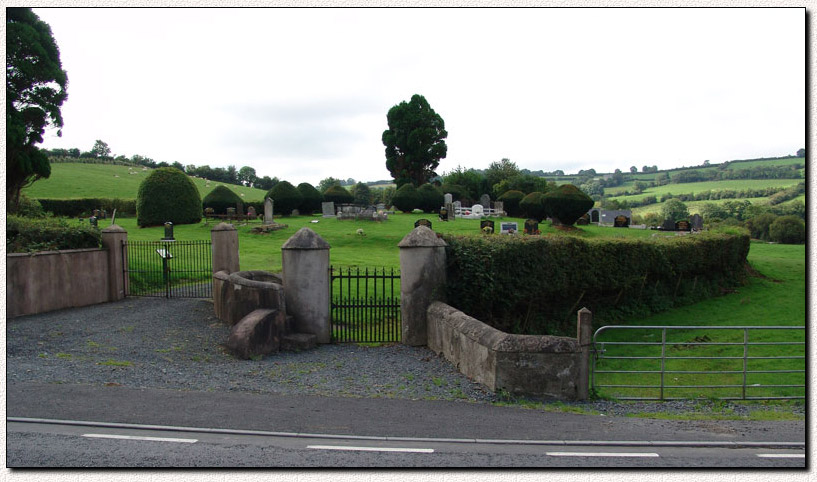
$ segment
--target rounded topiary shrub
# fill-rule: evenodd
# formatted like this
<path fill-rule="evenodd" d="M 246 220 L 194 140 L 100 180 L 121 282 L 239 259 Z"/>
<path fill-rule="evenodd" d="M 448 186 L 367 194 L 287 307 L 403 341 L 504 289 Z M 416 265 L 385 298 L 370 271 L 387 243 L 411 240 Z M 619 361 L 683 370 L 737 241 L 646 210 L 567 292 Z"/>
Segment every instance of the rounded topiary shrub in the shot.
<path fill-rule="evenodd" d="M 300 206 L 303 198 L 299 190 L 287 181 L 281 181 L 268 191 L 266 197 L 273 199 L 273 209 L 275 214 L 287 216 Z"/>
<path fill-rule="evenodd" d="M 541 192 L 532 192 L 525 196 L 519 203 L 519 207 L 521 214 L 529 218 L 532 218 L 541 221 L 546 218 L 546 213 L 542 201 L 545 194 Z"/>
<path fill-rule="evenodd" d="M 137 222 L 140 227 L 161 225 L 168 221 L 174 224 L 190 224 L 200 222 L 202 215 L 202 201 L 198 190 L 190 178 L 180 170 L 172 167 L 162 167 L 154 170 L 143 180 L 138 189 L 136 206 Z"/>
<path fill-rule="evenodd" d="M 341 186 L 336 185 L 329 188 L 324 192 L 323 197 L 326 202 L 332 202 L 336 204 L 349 204 L 353 202 L 354 198 L 352 194 L 347 190 Z"/>
<path fill-rule="evenodd" d="M 593 207 L 594 203 L 593 199 L 583 192 L 577 186 L 570 184 L 564 184 L 545 194 L 542 198 L 542 202 L 546 215 L 552 218 L 553 224 L 557 225 L 572 226 L 582 216 L 586 213 Z"/>
<path fill-rule="evenodd" d="M 789 216 L 781 216 L 769 226 L 769 237 L 771 241 L 786 244 L 800 244 L 805 242 L 806 236 L 805 223 L 797 216 L 791 215 Z"/>
<path fill-rule="evenodd" d="M 308 183 L 302 183 L 297 186 L 297 190 L 301 193 L 302 199 L 300 206 L 298 208 L 301 214 L 310 215 L 314 212 L 321 210 L 321 204 L 323 200 L 323 196 L 315 187 Z"/>
<path fill-rule="evenodd" d="M 427 213 L 437 212 L 442 206 L 444 202 L 444 196 L 440 189 L 432 184 L 426 183 L 416 190 L 419 196 L 419 205 L 416 207 Z"/>
<path fill-rule="evenodd" d="M 419 207 L 421 200 L 421 196 L 412 184 L 408 183 L 400 187 L 395 193 L 392 199 L 392 204 L 399 210 L 405 213 L 410 213 Z"/>
<path fill-rule="evenodd" d="M 227 208 L 236 208 L 238 202 L 242 202 L 241 198 L 231 190 L 225 186 L 219 185 L 204 197 L 202 204 L 203 209 L 212 208 L 215 214 L 227 214 Z"/>
<path fill-rule="evenodd" d="M 509 216 L 518 217 L 522 214 L 520 207 L 520 203 L 525 196 L 523 192 L 516 190 L 510 190 L 502 194 L 497 200 L 503 202 L 504 210 Z"/>

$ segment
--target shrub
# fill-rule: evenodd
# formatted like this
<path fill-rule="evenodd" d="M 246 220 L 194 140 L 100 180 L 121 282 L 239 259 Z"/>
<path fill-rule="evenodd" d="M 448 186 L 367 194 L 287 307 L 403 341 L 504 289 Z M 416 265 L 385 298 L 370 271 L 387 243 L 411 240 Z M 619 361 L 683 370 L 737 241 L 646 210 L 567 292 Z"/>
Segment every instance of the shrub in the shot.
<path fill-rule="evenodd" d="M 351 193 L 340 185 L 335 185 L 328 188 L 323 194 L 324 200 L 327 202 L 334 202 L 336 205 L 341 204 L 348 204 L 353 202 L 354 198 Z"/>
<path fill-rule="evenodd" d="M 190 178 L 178 169 L 170 167 L 164 167 L 153 170 L 142 182 L 139 187 L 136 204 L 137 224 L 141 227 L 161 225 L 168 221 L 174 224 L 190 224 L 200 222 L 202 215 L 202 201 L 198 190 Z"/>
<path fill-rule="evenodd" d="M 671 198 L 665 201 L 661 209 L 661 213 L 664 219 L 669 219 L 675 222 L 689 218 L 689 210 L 685 203 L 678 199 Z"/>
<path fill-rule="evenodd" d="M 421 202 L 421 197 L 417 190 L 413 185 L 409 183 L 402 186 L 396 191 L 392 199 L 393 206 L 405 213 L 411 213 L 414 209 L 418 208 Z"/>
<path fill-rule="evenodd" d="M 430 213 L 437 212 L 444 203 L 444 194 L 435 185 L 428 183 L 422 185 L 417 191 L 419 198 L 419 203 L 416 207 L 422 210 L 426 213 Z"/>
<path fill-rule="evenodd" d="M 769 240 L 769 226 L 778 218 L 776 215 L 769 213 L 764 213 L 747 220 L 745 224 L 749 231 L 752 238 L 766 241 Z"/>
<path fill-rule="evenodd" d="M 273 200 L 273 209 L 275 214 L 287 216 L 291 214 L 293 210 L 298 209 L 303 200 L 303 197 L 297 188 L 287 181 L 281 181 L 269 190 L 266 196 Z"/>
<path fill-rule="evenodd" d="M 74 249 L 97 248 L 101 245 L 101 235 L 99 230 L 91 226 L 87 221 L 82 223 L 75 221 L 70 223 L 63 219 L 57 218 L 27 218 L 19 216 L 8 216 L 6 222 L 6 246 L 7 252 L 12 253 Z"/>
<path fill-rule="evenodd" d="M 541 221 L 547 217 L 542 200 L 545 194 L 541 192 L 532 192 L 525 196 L 519 203 L 519 208 L 525 217 L 532 218 Z"/>
<path fill-rule="evenodd" d="M 321 210 L 321 204 L 323 200 L 323 195 L 312 185 L 304 182 L 298 185 L 297 189 L 300 193 L 302 197 L 302 202 L 298 208 L 301 214 L 311 215 L 313 213 Z"/>
<path fill-rule="evenodd" d="M 441 187 L 443 194 L 448 193 L 452 194 L 452 201 L 459 201 L 463 202 L 468 200 L 468 193 L 466 189 L 460 185 L 444 183 Z"/>
<path fill-rule="evenodd" d="M 215 214 L 227 214 L 227 208 L 236 208 L 239 202 L 243 203 L 240 197 L 226 186 L 220 185 L 213 189 L 210 193 L 205 196 L 202 202 L 202 206 L 205 210 L 208 207 L 213 209 Z"/>
<path fill-rule="evenodd" d="M 502 194 L 497 200 L 503 202 L 504 209 L 508 214 L 509 216 L 518 217 L 522 214 L 520 206 L 520 203 L 525 196 L 523 192 L 516 190 L 510 190 Z"/>
<path fill-rule="evenodd" d="M 801 244 L 805 242 L 806 236 L 805 223 L 797 216 L 790 215 L 780 217 L 773 222 L 769 227 L 769 237 L 771 241 L 786 244 Z"/>
<path fill-rule="evenodd" d="M 38 199 L 44 210 L 57 216 L 74 217 L 85 217 L 90 216 L 94 209 L 106 210 L 108 214 L 112 216 L 115 209 L 118 217 L 124 214 L 131 215 L 136 215 L 136 199 L 129 199 L 85 198 L 81 199 Z"/>
<path fill-rule="evenodd" d="M 593 207 L 594 203 L 593 199 L 572 184 L 564 184 L 551 191 L 544 194 L 541 201 L 546 215 L 551 217 L 554 224 L 559 224 L 567 226 L 573 225 L 579 218 L 585 214 Z"/>
<path fill-rule="evenodd" d="M 29 198 L 25 195 L 21 194 L 18 201 L 16 214 L 23 217 L 34 218 L 40 218 L 45 217 L 45 212 L 41 204 L 38 200 Z"/>

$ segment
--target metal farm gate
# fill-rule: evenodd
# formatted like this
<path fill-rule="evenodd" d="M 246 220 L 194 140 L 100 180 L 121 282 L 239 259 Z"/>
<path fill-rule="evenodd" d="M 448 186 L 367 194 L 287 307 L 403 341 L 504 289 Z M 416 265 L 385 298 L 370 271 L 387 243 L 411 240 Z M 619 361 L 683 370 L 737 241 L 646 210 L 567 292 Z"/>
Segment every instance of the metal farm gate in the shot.
<path fill-rule="evenodd" d="M 138 296 L 176 298 L 212 298 L 212 257 L 210 240 L 182 241 L 124 241 L 123 245 L 125 292 L 126 296 Z"/>
<path fill-rule="evenodd" d="M 366 343 L 400 342 L 401 336 L 400 273 L 393 268 L 340 268 L 330 267 L 330 276 L 332 289 L 331 310 L 331 324 L 332 342 L 339 343 L 353 342 Z"/>

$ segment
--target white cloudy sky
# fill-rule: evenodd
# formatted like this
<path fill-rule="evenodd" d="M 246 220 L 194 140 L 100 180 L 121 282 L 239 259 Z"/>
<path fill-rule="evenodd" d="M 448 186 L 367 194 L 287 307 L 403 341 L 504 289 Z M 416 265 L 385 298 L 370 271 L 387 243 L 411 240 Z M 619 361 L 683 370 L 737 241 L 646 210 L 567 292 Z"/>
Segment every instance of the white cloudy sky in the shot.
<path fill-rule="evenodd" d="M 259 175 L 315 184 L 327 176 L 369 181 L 389 178 L 381 138 L 389 108 L 417 93 L 423 95 L 446 123 L 448 156 L 440 163 L 439 174 L 460 166 L 482 168 L 507 156 L 521 168 L 574 172 L 593 167 L 599 172 L 653 164 L 662 168 L 755 157 L 787 155 L 806 145 L 806 46 L 804 9 L 136 9 L 38 9 L 34 11 L 52 27 L 69 80 L 69 98 L 63 108 L 63 138 L 50 134 L 42 146 L 90 150 L 96 138 L 107 142 L 115 155 L 143 155 L 162 161 L 218 167 L 252 165 Z"/>

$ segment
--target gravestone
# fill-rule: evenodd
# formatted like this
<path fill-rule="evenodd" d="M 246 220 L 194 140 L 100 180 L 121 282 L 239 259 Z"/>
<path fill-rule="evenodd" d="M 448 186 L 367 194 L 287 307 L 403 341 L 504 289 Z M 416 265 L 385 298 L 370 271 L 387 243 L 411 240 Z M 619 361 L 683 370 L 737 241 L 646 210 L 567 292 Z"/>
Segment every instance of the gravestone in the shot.
<path fill-rule="evenodd" d="M 444 195 L 444 204 L 449 204 L 453 202 L 453 197 L 451 193 L 447 193 L 445 194 Z"/>
<path fill-rule="evenodd" d="M 479 204 L 476 204 L 471 207 L 471 214 L 475 216 L 482 216 L 484 213 L 484 209 L 483 205 Z"/>
<path fill-rule="evenodd" d="M 539 235 L 540 233 L 539 226 L 537 220 L 533 219 L 526 219 L 524 226 L 524 234 L 531 235 Z"/>
<path fill-rule="evenodd" d="M 674 231 L 675 229 L 676 224 L 670 219 L 666 219 L 662 224 L 661 229 L 665 231 Z"/>
<path fill-rule="evenodd" d="M 273 202 L 271 198 L 266 198 L 264 204 L 264 224 L 269 225 L 274 224 L 273 213 Z"/>
<path fill-rule="evenodd" d="M 485 220 L 481 221 L 480 226 L 481 231 L 485 234 L 492 234 L 494 233 L 495 225 L 494 221 L 490 220 Z"/>
<path fill-rule="evenodd" d="M 234 207 L 228 207 L 226 210 L 228 216 L 230 217 L 234 217 L 236 213 L 236 208 Z"/>
<path fill-rule="evenodd" d="M 614 227 L 628 227 L 630 223 L 630 219 L 623 215 L 619 215 L 614 218 Z"/>
<path fill-rule="evenodd" d="M 432 229 L 432 223 L 428 219 L 422 218 L 418 219 L 414 224 L 415 229 L 416 228 L 420 226 L 425 226 L 429 228 L 430 229 Z"/>
<path fill-rule="evenodd" d="M 462 206 L 461 201 L 458 200 L 453 202 L 453 205 L 456 211 L 456 209 L 461 209 Z"/>
<path fill-rule="evenodd" d="M 590 223 L 590 217 L 587 213 L 577 220 L 576 225 L 582 225 L 582 226 L 591 224 Z"/>
<path fill-rule="evenodd" d="M 243 206 L 243 201 L 239 200 L 236 204 L 236 212 L 240 215 L 244 213 Z"/>
<path fill-rule="evenodd" d="M 500 216 L 504 215 L 504 202 L 500 201 L 496 201 L 495 203 L 494 201 L 494 207 L 495 215 L 500 215 Z"/>
<path fill-rule="evenodd" d="M 455 220 L 455 211 L 453 203 L 448 203 L 444 206 L 447 212 L 447 217 L 449 221 L 451 221 Z"/>
<path fill-rule="evenodd" d="M 689 221 L 685 220 L 682 220 L 675 223 L 675 230 L 678 231 L 689 231 L 691 230 L 691 226 Z"/>
<path fill-rule="evenodd" d="M 487 206 L 488 207 L 490 207 L 491 203 L 490 196 L 487 194 L 483 194 L 480 198 L 480 203 L 479 203 L 483 208 Z"/>
<path fill-rule="evenodd" d="M 448 210 L 444 207 L 439 210 L 439 219 L 442 221 L 448 221 Z"/>
<path fill-rule="evenodd" d="M 703 219 L 700 214 L 696 213 L 696 214 L 692 215 L 691 220 L 690 218 L 691 229 L 695 231 L 699 231 L 702 230 L 703 226 Z"/>
<path fill-rule="evenodd" d="M 247 212 L 247 216 L 249 219 L 253 219 L 253 220 L 257 218 L 257 215 L 254 206 L 252 206 L 252 205 L 248 207 Z"/>
<path fill-rule="evenodd" d="M 514 222 L 502 222 L 501 227 L 500 234 L 516 234 L 518 231 L 518 223 Z"/>
<path fill-rule="evenodd" d="M 329 201 L 331 202 L 322 202 L 322 216 L 325 217 L 335 217 L 335 209 L 334 202 Z"/>

